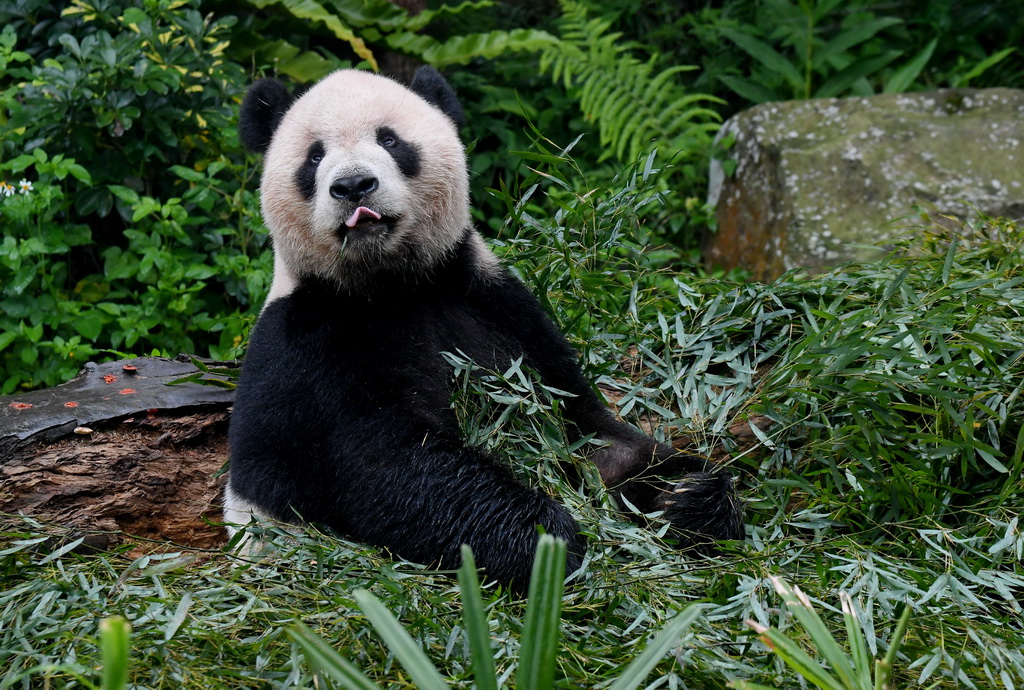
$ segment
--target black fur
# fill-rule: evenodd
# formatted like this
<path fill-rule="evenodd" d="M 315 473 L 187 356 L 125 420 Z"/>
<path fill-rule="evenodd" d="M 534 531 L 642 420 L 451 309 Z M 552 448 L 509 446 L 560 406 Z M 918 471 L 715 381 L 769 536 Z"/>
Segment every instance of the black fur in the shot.
<path fill-rule="evenodd" d="M 446 568 L 459 567 L 461 543 L 470 544 L 478 562 L 497 581 L 526 586 L 540 527 L 569 542 L 568 570 L 580 566 L 585 544 L 568 512 L 547 496 L 516 482 L 508 468 L 481 451 L 465 447 L 450 403 L 452 371 L 439 353 L 463 350 L 483 366 L 507 368 L 509 356 L 520 350 L 510 329 L 497 323 L 493 300 L 520 301 L 523 288 L 507 276 L 492 285 L 479 284 L 463 252 L 426 282 L 413 283 L 404 275 L 381 275 L 372 297 L 340 295 L 334 287 L 315 281 L 304 282 L 293 294 L 268 304 L 253 332 L 236 397 L 231 425 L 231 484 L 234 491 L 278 519 L 321 522 L 356 540 L 376 544 L 409 559 Z M 561 340 L 549 344 L 551 358 L 575 364 L 572 354 Z"/>
<path fill-rule="evenodd" d="M 716 540 L 742 538 L 740 512 L 730 478 L 714 472 L 705 459 L 675 452 L 616 419 L 583 376 L 575 354 L 533 294 L 502 268 L 478 266 L 470 228 L 449 257 L 415 275 L 382 266 L 363 282 L 344 291 L 336 285 L 304 278 L 292 293 L 268 303 L 253 330 L 237 393 L 230 427 L 232 492 L 279 520 L 321 522 L 352 538 L 378 545 L 412 560 L 451 569 L 460 565 L 460 545 L 467 542 L 490 577 L 522 590 L 527 584 L 540 528 L 569 542 L 567 566 L 570 572 L 581 566 L 585 544 L 571 515 L 551 498 L 518 482 L 506 466 L 479 450 L 465 446 L 451 403 L 453 372 L 441 352 L 463 352 L 485 370 L 504 370 L 520 356 L 549 386 L 570 393 L 561 403 L 570 442 L 591 434 L 607 443 L 590 455 L 611 493 L 646 513 L 664 510 L 681 545 L 705 548 Z M 258 144 L 273 133 L 282 112 L 251 91 L 243 107 L 242 130 Z M 394 131 L 382 127 L 377 142 L 392 152 L 404 175 L 417 174 L 421 154 Z M 452 117 L 453 92 L 436 71 L 424 67 L 413 81 Z M 294 181 L 306 195 L 316 182 L 302 167 Z M 318 152 L 314 144 L 302 165 L 314 169 Z M 337 193 L 356 184 L 342 177 Z M 259 86 L 260 93 L 276 92 L 276 87 Z"/>
<path fill-rule="evenodd" d="M 239 118 L 239 140 L 246 148 L 258 153 L 265 153 L 270 144 L 272 137 L 282 118 L 294 100 L 283 83 L 274 79 L 262 79 L 255 82 L 248 91 L 241 106 Z"/>
<path fill-rule="evenodd" d="M 453 121 L 458 129 L 465 125 L 465 115 L 454 91 L 437 70 L 429 66 L 423 66 L 418 69 L 409 85 L 409 89 L 440 110 Z"/>
<path fill-rule="evenodd" d="M 440 353 L 462 351 L 485 369 L 505 369 L 519 355 L 550 385 L 578 396 L 562 401 L 574 437 L 592 433 L 615 443 L 614 461 L 595 460 L 604 475 L 624 485 L 610 486 L 645 512 L 668 508 L 684 517 L 686 529 L 699 537 L 694 541 L 741 537 L 729 478 L 700 473 L 698 479 L 715 483 L 709 491 L 671 494 L 666 484 L 650 489 L 646 481 L 634 481 L 661 456 L 677 458 L 675 470 L 701 472 L 707 469 L 701 459 L 678 455 L 613 418 L 579 370 L 575 355 L 528 289 L 504 271 L 496 278 L 479 274 L 464 243 L 456 255 L 426 278 L 395 274 L 378 276 L 371 296 L 344 294 L 323 283 L 307 280 L 292 294 L 269 304 L 254 329 L 239 383 L 230 429 L 232 489 L 278 519 L 321 522 L 356 540 L 380 545 L 405 558 L 446 568 L 458 567 L 460 545 L 468 542 L 488 576 L 521 589 L 527 584 L 539 526 L 569 542 L 568 571 L 579 567 L 585 545 L 571 516 L 549 497 L 519 484 L 499 461 L 464 445 L 450 401 L 453 372 Z M 719 506 L 719 514 L 709 521 L 703 509 Z"/>
<path fill-rule="evenodd" d="M 420 148 L 415 143 L 404 140 L 390 127 L 384 126 L 377 131 L 377 141 L 392 157 L 396 162 L 400 170 L 406 177 L 413 178 L 419 176 L 421 153 Z"/>
<path fill-rule="evenodd" d="M 316 191 L 316 174 L 318 166 L 326 152 L 323 142 L 315 141 L 310 147 L 305 158 L 296 170 L 294 178 L 295 184 L 304 200 L 309 201 L 314 198 Z"/>

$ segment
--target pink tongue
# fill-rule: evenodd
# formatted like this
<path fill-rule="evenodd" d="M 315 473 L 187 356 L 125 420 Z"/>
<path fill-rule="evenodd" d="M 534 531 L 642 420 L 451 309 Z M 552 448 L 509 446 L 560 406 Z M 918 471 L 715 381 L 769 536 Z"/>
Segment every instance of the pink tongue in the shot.
<path fill-rule="evenodd" d="M 355 210 L 353 214 L 347 219 L 345 223 L 347 227 L 351 228 L 356 226 L 360 221 L 364 215 L 368 216 L 374 220 L 379 220 L 382 216 L 371 209 L 361 206 Z"/>

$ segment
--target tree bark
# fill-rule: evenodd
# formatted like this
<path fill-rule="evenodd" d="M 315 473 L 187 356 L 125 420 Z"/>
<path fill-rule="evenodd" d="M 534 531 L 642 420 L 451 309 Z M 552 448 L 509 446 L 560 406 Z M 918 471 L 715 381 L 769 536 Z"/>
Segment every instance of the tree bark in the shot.
<path fill-rule="evenodd" d="M 228 459 L 227 428 L 233 390 L 195 383 L 166 385 L 187 376 L 210 378 L 185 359 L 144 358 L 87 366 L 73 381 L 50 389 L 0 398 L 0 513 L 19 513 L 83 531 L 92 547 L 108 548 L 122 541 L 124 534 L 199 548 L 213 548 L 225 543 L 226 532 L 216 524 L 220 519 L 221 473 Z"/>

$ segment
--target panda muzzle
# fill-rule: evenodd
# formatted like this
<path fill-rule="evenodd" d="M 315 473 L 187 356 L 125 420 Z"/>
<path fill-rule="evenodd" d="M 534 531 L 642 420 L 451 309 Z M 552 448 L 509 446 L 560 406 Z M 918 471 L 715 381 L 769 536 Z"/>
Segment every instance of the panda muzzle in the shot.
<path fill-rule="evenodd" d="M 381 218 L 380 214 L 364 206 L 359 206 L 345 222 L 345 226 L 350 229 L 354 229 L 361 226 L 377 225 Z"/>

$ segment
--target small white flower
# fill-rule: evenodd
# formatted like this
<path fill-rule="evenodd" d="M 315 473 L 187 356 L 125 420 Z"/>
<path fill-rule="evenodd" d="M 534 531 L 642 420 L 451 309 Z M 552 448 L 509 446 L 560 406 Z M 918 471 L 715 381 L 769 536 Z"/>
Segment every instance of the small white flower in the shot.
<path fill-rule="evenodd" d="M 19 184 L 20 189 L 19 191 L 23 194 L 27 194 L 33 190 L 32 182 L 26 179 L 22 179 Z"/>
<path fill-rule="evenodd" d="M 15 192 L 15 188 L 11 185 L 5 181 L 0 181 L 0 194 L 7 197 L 12 196 Z"/>

